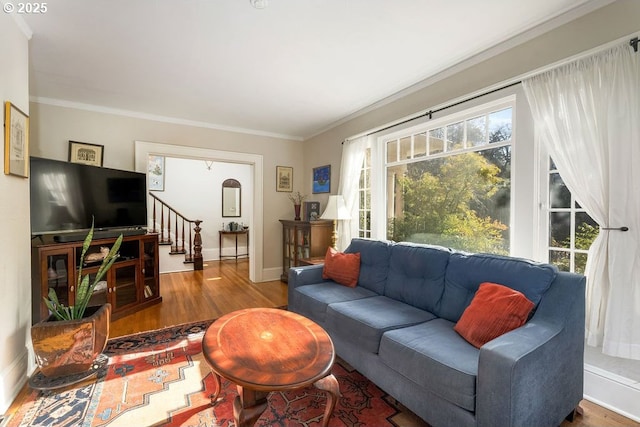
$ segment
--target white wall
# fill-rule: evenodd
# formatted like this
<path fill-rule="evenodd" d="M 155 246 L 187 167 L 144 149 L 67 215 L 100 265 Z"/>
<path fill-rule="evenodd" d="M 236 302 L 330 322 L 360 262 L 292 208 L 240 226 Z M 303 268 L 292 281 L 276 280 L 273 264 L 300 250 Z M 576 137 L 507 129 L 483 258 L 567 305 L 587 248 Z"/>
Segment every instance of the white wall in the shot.
<path fill-rule="evenodd" d="M 29 179 L 2 174 L 0 176 L 0 234 L 4 243 L 0 246 L 0 295 L 2 295 L 3 307 L 0 311 L 0 345 L 2 349 L 0 353 L 0 414 L 6 410 L 26 380 L 28 365 L 27 346 L 30 345 L 31 307 L 29 196 Z M 5 13 L 0 13 L 0 58 L 2 58 L 0 69 L 0 101 L 10 101 L 27 114 L 29 113 L 28 75 L 28 37 L 19 28 L 11 16 Z M 4 131 L 1 140 L 4 154 Z M 2 122 L 4 123 L 4 107 L 3 112 Z"/>

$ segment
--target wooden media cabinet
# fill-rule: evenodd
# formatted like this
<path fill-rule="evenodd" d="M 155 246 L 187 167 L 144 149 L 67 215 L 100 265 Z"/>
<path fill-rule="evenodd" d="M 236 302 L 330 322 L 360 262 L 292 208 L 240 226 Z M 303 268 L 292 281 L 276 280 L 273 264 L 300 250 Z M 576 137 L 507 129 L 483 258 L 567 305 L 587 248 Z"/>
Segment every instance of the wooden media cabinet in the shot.
<path fill-rule="evenodd" d="M 120 256 L 112 266 L 94 292 L 89 306 L 101 305 L 107 302 L 112 305 L 112 321 L 119 318 L 162 301 L 159 282 L 158 233 L 124 236 L 119 252 Z M 32 245 L 32 322 L 36 323 L 49 317 L 49 312 L 43 300 L 48 294 L 49 289 L 54 289 L 60 302 L 66 305 L 73 305 L 75 299 L 79 262 L 82 250 L 83 241 Z M 86 254 L 100 253 L 100 247 L 111 247 L 117 238 L 95 238 Z M 86 263 L 82 268 L 82 275 L 95 275 L 102 261 L 93 263 Z"/>

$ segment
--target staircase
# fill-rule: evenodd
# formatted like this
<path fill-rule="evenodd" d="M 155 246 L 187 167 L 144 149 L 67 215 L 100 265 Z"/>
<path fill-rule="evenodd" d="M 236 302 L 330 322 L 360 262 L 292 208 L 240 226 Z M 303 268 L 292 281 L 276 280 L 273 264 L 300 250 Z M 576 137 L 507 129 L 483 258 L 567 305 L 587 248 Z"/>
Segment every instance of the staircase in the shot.
<path fill-rule="evenodd" d="M 155 194 L 150 192 L 149 194 L 153 199 L 153 216 L 152 220 L 153 228 L 152 232 L 159 234 L 159 245 L 164 246 L 170 246 L 169 255 L 184 255 L 184 264 L 193 264 L 193 270 L 203 270 L 202 243 L 200 231 L 201 220 L 192 220 L 187 218 L 161 199 Z M 188 240 L 186 232 L 188 230 Z"/>

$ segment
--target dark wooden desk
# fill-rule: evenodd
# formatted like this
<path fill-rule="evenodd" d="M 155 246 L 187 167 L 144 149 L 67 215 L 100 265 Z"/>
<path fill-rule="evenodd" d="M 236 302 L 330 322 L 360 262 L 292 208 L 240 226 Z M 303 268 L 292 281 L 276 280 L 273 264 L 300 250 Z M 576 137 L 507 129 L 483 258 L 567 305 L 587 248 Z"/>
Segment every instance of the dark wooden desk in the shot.
<path fill-rule="evenodd" d="M 224 258 L 235 258 L 236 260 L 240 257 L 249 257 L 249 236 L 248 229 L 243 229 L 245 230 L 233 231 L 219 230 L 219 250 L 220 254 L 219 257 L 221 261 Z M 223 236 L 228 235 L 235 237 L 235 255 L 222 255 L 223 244 Z M 243 254 L 238 254 L 238 235 L 246 235 L 246 242 L 247 252 Z"/>
<path fill-rule="evenodd" d="M 218 319 L 207 330 L 203 338 L 203 354 L 213 372 L 217 388 L 210 400 L 214 405 L 221 390 L 221 376 L 236 384 L 238 392 L 234 402 L 234 424 L 239 427 L 253 426 L 267 406 L 267 397 L 270 391 L 292 390 L 312 385 L 328 393 L 322 426 L 327 426 L 340 393 L 338 383 L 331 371 L 335 357 L 333 343 L 324 329 L 306 317 L 282 309 L 254 308 L 232 312 Z"/>

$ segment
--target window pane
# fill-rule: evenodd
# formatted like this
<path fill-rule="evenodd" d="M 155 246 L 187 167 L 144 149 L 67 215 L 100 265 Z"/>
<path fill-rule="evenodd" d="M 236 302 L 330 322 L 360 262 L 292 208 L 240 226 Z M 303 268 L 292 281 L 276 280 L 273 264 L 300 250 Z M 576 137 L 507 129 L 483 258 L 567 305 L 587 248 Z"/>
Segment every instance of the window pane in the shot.
<path fill-rule="evenodd" d="M 571 217 L 570 212 L 550 212 L 550 235 L 549 246 L 559 248 L 570 248 Z"/>
<path fill-rule="evenodd" d="M 474 147 L 484 145 L 487 143 L 486 136 L 486 116 L 481 116 L 466 121 L 467 129 L 467 147 Z"/>
<path fill-rule="evenodd" d="M 411 157 L 411 137 L 409 136 L 400 139 L 400 160 L 410 159 Z"/>
<path fill-rule="evenodd" d="M 562 256 L 555 254 L 555 258 L 550 256 L 550 262 L 558 265 L 562 270 L 583 273 L 586 265 L 588 254 L 586 253 L 597 236 L 599 231 L 598 225 L 580 206 L 565 185 L 550 156 L 548 164 L 550 173 L 549 186 L 550 213 L 549 218 L 549 247 L 565 248 Z M 549 255 L 554 253 L 552 248 Z"/>
<path fill-rule="evenodd" d="M 503 141 L 507 141 L 511 139 L 512 125 L 511 127 L 512 119 L 512 108 L 506 109 L 489 114 L 489 143 L 494 143 Z"/>
<path fill-rule="evenodd" d="M 582 250 L 588 250 L 598 234 L 599 228 L 596 222 L 585 212 L 577 212 L 575 222 L 576 222 L 575 249 Z"/>
<path fill-rule="evenodd" d="M 414 135 L 414 158 L 422 157 L 426 156 L 427 150 L 427 137 L 426 133 L 422 133 Z"/>
<path fill-rule="evenodd" d="M 433 129 L 429 131 L 429 155 L 432 155 L 444 152 L 444 128 L 436 128 L 438 129 Z"/>
<path fill-rule="evenodd" d="M 446 130 L 447 134 L 447 151 L 452 151 L 464 148 L 463 144 L 464 142 L 464 127 L 463 122 L 459 122 L 447 126 Z"/>
<path fill-rule="evenodd" d="M 574 272 L 581 274 L 584 274 L 587 260 L 588 257 L 586 253 L 576 253 L 575 256 L 575 265 Z"/>
<path fill-rule="evenodd" d="M 395 162 L 398 160 L 397 155 L 397 140 L 395 140 L 387 142 L 387 162 L 390 163 Z"/>
<path fill-rule="evenodd" d="M 388 225 L 388 238 L 392 240 L 434 244 L 469 251 L 507 254 L 509 249 L 509 231 L 510 181 L 502 176 L 508 174 L 510 166 L 502 163 L 505 159 L 510 159 L 510 155 L 504 156 L 505 148 L 510 152 L 509 147 L 502 147 L 476 153 L 468 153 L 427 160 L 387 169 Z"/>
<path fill-rule="evenodd" d="M 549 250 L 549 262 L 555 265 L 562 271 L 570 271 L 570 252 L 559 251 Z"/>
<path fill-rule="evenodd" d="M 551 173 L 549 177 L 550 206 L 552 208 L 571 208 L 571 194 L 564 183 L 562 179 L 558 173 Z"/>

